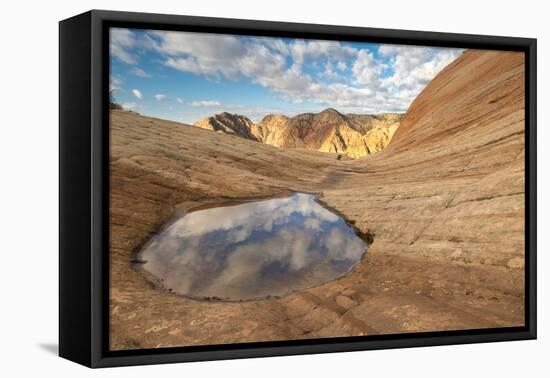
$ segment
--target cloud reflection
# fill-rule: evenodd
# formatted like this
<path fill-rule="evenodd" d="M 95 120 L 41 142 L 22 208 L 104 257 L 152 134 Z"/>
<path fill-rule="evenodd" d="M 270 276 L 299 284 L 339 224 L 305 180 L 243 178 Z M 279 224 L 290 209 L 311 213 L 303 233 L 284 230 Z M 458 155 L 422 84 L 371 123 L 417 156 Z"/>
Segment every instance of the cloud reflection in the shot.
<path fill-rule="evenodd" d="M 312 286 L 335 278 L 345 273 L 358 261 L 365 250 L 366 245 L 341 218 L 316 202 L 314 195 L 298 193 L 288 197 L 201 210 L 189 213 L 152 238 L 140 253 L 140 258 L 145 261 L 144 268 L 162 281 L 163 286 L 179 294 L 195 297 L 213 297 L 226 300 L 242 300 L 284 295 L 292 290 Z"/>

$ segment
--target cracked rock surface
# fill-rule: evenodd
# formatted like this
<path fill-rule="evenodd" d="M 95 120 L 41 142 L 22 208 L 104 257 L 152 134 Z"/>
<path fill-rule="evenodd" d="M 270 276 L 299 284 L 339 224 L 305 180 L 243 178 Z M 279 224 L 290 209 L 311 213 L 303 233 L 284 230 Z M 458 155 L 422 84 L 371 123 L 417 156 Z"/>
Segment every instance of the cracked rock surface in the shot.
<path fill-rule="evenodd" d="M 524 324 L 524 99 L 524 58 L 522 53 L 470 50 L 446 67 L 412 103 L 387 149 L 358 160 L 338 160 L 337 155 L 296 148 L 279 148 L 230 135 L 119 111 L 111 113 L 110 347 L 114 350 L 412 332 L 520 326 Z M 374 235 L 374 242 L 353 271 L 339 279 L 277 299 L 238 303 L 196 301 L 156 289 L 131 263 L 134 253 L 174 211 L 229 198 L 264 197 L 292 191 L 317 192 L 320 200 L 343 215 L 360 230 Z"/>

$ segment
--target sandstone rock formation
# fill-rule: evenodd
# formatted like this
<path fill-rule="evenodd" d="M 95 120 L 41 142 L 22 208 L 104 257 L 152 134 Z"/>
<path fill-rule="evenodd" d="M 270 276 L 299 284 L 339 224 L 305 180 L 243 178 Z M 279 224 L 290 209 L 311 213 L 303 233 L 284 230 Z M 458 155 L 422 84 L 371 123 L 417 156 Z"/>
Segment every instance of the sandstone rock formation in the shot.
<path fill-rule="evenodd" d="M 286 139 L 287 137 L 289 117 L 282 115 L 269 115 L 264 117 L 258 125 L 261 131 L 261 142 L 277 147 L 285 147 L 287 144 Z"/>
<path fill-rule="evenodd" d="M 401 115 L 397 114 L 368 115 L 349 114 L 345 116 L 334 109 L 330 108 L 318 113 L 305 113 L 290 118 L 283 115 L 267 115 L 257 125 L 246 117 L 241 115 L 225 113 L 218 114 L 197 122 L 193 125 L 209 130 L 218 131 L 236 135 L 278 147 L 291 148 L 301 148 L 326 152 L 340 153 L 355 158 L 366 156 L 380 151 L 386 147 L 399 126 Z"/>
<path fill-rule="evenodd" d="M 194 126 L 209 130 L 222 132 L 224 133 L 236 135 L 256 141 L 260 141 L 258 127 L 249 119 L 245 116 L 224 112 L 207 118 L 200 121 L 195 122 Z"/>
<path fill-rule="evenodd" d="M 441 72 L 414 101 L 388 147 L 379 153 L 355 160 L 337 160 L 337 155 L 302 149 L 278 148 L 227 133 L 214 133 L 199 128 L 118 111 L 111 111 L 110 292 L 110 346 L 113 350 L 346 336 L 520 326 L 524 325 L 524 246 L 525 132 L 524 59 L 523 53 L 469 50 Z M 292 191 L 318 192 L 322 201 L 341 213 L 361 231 L 374 234 L 374 241 L 361 261 L 348 275 L 317 287 L 295 292 L 283 298 L 241 303 L 195 301 L 153 288 L 143 274 L 132 267 L 133 252 L 151 236 L 174 211 L 232 198 L 269 196 Z"/>

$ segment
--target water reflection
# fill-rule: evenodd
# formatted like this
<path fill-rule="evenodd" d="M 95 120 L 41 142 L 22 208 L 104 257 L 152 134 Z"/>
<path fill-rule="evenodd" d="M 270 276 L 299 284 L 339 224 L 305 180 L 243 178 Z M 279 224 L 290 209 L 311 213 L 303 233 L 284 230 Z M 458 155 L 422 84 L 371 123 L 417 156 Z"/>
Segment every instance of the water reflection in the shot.
<path fill-rule="evenodd" d="M 345 273 L 358 261 L 367 246 L 341 218 L 318 203 L 313 195 L 297 193 L 289 197 L 200 210 L 187 214 L 173 223 L 151 239 L 139 254 L 144 269 L 162 282 L 162 286 L 179 294 L 193 297 L 223 300 L 243 300 L 264 298 L 270 296 L 281 296 L 292 290 L 308 287 L 331 280 Z"/>

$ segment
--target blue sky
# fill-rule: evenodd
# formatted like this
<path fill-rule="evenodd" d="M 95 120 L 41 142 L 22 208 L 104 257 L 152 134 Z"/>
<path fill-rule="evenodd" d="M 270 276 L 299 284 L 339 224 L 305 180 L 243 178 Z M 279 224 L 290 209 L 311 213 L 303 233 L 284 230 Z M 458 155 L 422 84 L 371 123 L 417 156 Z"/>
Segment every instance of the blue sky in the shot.
<path fill-rule="evenodd" d="M 290 115 L 332 107 L 344 113 L 377 114 L 391 112 L 405 112 L 413 99 L 438 72 L 458 57 L 462 51 L 458 49 L 277 38 L 197 33 L 123 29 L 111 29 L 110 50 L 111 72 L 110 84 L 116 100 L 126 108 L 147 115 L 181 122 L 190 123 L 223 111 L 245 115 L 257 122 L 267 114 L 278 113 Z"/>

